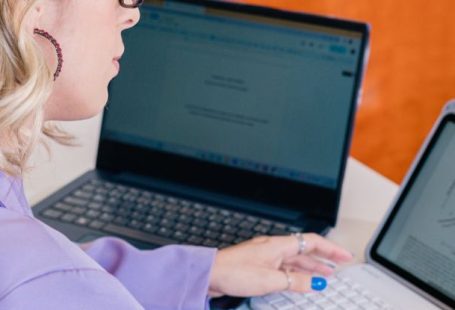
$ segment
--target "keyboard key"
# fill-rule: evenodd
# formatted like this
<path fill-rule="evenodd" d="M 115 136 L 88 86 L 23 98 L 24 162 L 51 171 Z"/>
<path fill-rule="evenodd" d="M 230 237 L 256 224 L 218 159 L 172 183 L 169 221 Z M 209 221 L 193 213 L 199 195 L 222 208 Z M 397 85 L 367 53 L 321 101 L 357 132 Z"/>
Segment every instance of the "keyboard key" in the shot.
<path fill-rule="evenodd" d="M 159 222 L 160 221 L 160 217 L 159 217 L 155 215 L 149 215 L 145 218 L 145 222 L 152 224 L 155 224 Z"/>
<path fill-rule="evenodd" d="M 217 239 L 220 234 L 218 232 L 210 231 L 212 230 L 207 230 L 204 232 L 204 236 L 208 238 L 215 239 Z"/>
<path fill-rule="evenodd" d="M 191 223 L 193 219 L 191 218 L 193 217 L 183 214 L 179 216 L 177 220 L 178 222 L 187 224 Z"/>
<path fill-rule="evenodd" d="M 105 222 L 109 222 L 113 220 L 114 218 L 115 217 L 111 214 L 107 213 L 102 213 L 100 217 L 98 218 L 101 220 Z"/>
<path fill-rule="evenodd" d="M 71 212 L 76 214 L 81 215 L 85 213 L 86 212 L 86 208 L 80 207 L 73 207 L 71 210 Z"/>
<path fill-rule="evenodd" d="M 114 214 L 116 210 L 116 208 L 111 206 L 105 205 L 100 209 L 104 212 L 107 213 Z"/>
<path fill-rule="evenodd" d="M 105 224 L 106 223 L 96 220 L 92 221 L 89 225 L 89 227 L 97 230 L 103 229 L 102 228 Z"/>
<path fill-rule="evenodd" d="M 222 225 L 216 222 L 211 222 L 208 224 L 208 228 L 214 231 L 219 231 L 222 227 Z"/>
<path fill-rule="evenodd" d="M 157 226 L 150 223 L 146 223 L 143 227 L 142 229 L 147 232 L 151 233 L 155 233 L 158 229 L 158 227 Z"/>
<path fill-rule="evenodd" d="M 119 208 L 116 210 L 116 214 L 121 216 L 126 217 L 130 215 L 131 211 L 128 209 L 123 208 Z"/>
<path fill-rule="evenodd" d="M 238 237 L 233 241 L 233 244 L 237 244 L 242 242 L 246 240 L 246 238 Z"/>
<path fill-rule="evenodd" d="M 91 192 L 95 191 L 96 187 L 91 184 L 87 184 L 83 186 L 82 189 L 82 190 L 87 192 Z"/>
<path fill-rule="evenodd" d="M 71 213 L 67 213 L 65 214 L 61 217 L 61 219 L 62 221 L 67 222 L 73 222 L 77 217 L 77 215 Z"/>
<path fill-rule="evenodd" d="M 281 229 L 273 228 L 272 230 L 267 233 L 270 235 L 287 235 L 290 233 L 285 230 Z"/>
<path fill-rule="evenodd" d="M 193 215 L 195 218 L 207 218 L 209 215 L 209 213 L 202 210 L 201 210 L 194 212 Z"/>
<path fill-rule="evenodd" d="M 117 216 L 113 221 L 113 223 L 120 225 L 127 225 L 125 224 L 129 221 L 127 219 L 121 216 Z"/>
<path fill-rule="evenodd" d="M 75 206 L 87 206 L 88 202 L 88 200 L 72 197 L 66 197 L 64 200 L 65 203 Z"/>
<path fill-rule="evenodd" d="M 102 208 L 102 204 L 100 203 L 95 202 L 91 202 L 88 204 L 88 208 L 96 210 L 100 210 Z"/>
<path fill-rule="evenodd" d="M 189 227 L 190 226 L 183 223 L 179 222 L 179 223 L 175 225 L 175 229 L 180 231 L 184 232 L 188 231 Z"/>
<path fill-rule="evenodd" d="M 264 296 L 263 295 L 264 300 L 269 303 L 272 304 L 274 304 L 281 301 L 286 298 L 281 294 L 269 294 Z"/>
<path fill-rule="evenodd" d="M 217 247 L 218 244 L 215 240 L 207 238 L 208 239 L 205 239 L 202 243 L 203 246 L 210 247 Z"/>
<path fill-rule="evenodd" d="M 72 208 L 72 206 L 68 204 L 60 202 L 54 205 L 54 208 L 62 211 L 70 211 Z"/>
<path fill-rule="evenodd" d="M 187 234 L 180 231 L 176 231 L 172 236 L 174 240 L 175 239 L 179 241 L 181 241 L 185 240 L 188 236 Z"/>
<path fill-rule="evenodd" d="M 204 230 L 202 228 L 195 226 L 191 226 L 189 230 L 189 234 L 190 232 L 191 234 L 199 236 L 203 234 Z"/>
<path fill-rule="evenodd" d="M 247 220 L 245 220 L 241 222 L 238 226 L 241 228 L 249 230 L 253 228 L 254 227 L 254 223 Z"/>
<path fill-rule="evenodd" d="M 303 231 L 302 230 L 302 228 L 300 227 L 294 226 L 290 226 L 289 228 L 288 226 L 288 231 L 292 233 L 299 232 Z"/>
<path fill-rule="evenodd" d="M 94 202 L 95 201 L 101 203 L 103 203 L 106 199 L 107 197 L 103 195 L 99 194 L 96 195 L 92 198 Z"/>
<path fill-rule="evenodd" d="M 134 220 L 132 220 L 128 223 L 128 227 L 135 228 L 133 229 L 138 229 L 138 230 L 142 228 L 143 224 L 143 223 L 139 221 L 132 219 Z"/>
<path fill-rule="evenodd" d="M 224 218 L 221 214 L 212 214 L 211 216 L 210 214 L 209 221 L 214 222 L 221 222 L 225 219 Z"/>
<path fill-rule="evenodd" d="M 236 226 L 237 225 L 242 221 L 241 219 L 233 218 L 227 218 L 222 222 L 226 225 Z"/>
<path fill-rule="evenodd" d="M 198 245 L 202 244 L 202 243 L 204 239 L 201 237 L 193 235 L 191 235 L 187 240 L 187 242 L 191 244 Z"/>
<path fill-rule="evenodd" d="M 91 220 L 85 217 L 81 216 L 76 219 L 75 223 L 82 226 L 86 226 L 90 221 Z"/>
<path fill-rule="evenodd" d="M 254 231 L 264 234 L 267 234 L 268 230 L 269 232 L 270 227 L 260 224 L 259 224 L 254 227 Z"/>
<path fill-rule="evenodd" d="M 46 209 L 42 214 L 48 218 L 55 219 L 59 218 L 63 213 L 62 211 L 51 209 Z"/>
<path fill-rule="evenodd" d="M 233 213 L 233 218 L 240 220 L 242 220 L 246 217 L 244 216 L 246 215 L 237 212 Z"/>
<path fill-rule="evenodd" d="M 167 228 L 173 228 L 175 226 L 175 222 L 171 221 L 167 219 L 162 219 L 159 225 L 162 227 Z"/>
<path fill-rule="evenodd" d="M 157 234 L 164 237 L 169 237 L 173 234 L 172 233 L 171 229 L 164 227 L 162 227 L 158 229 Z"/>
<path fill-rule="evenodd" d="M 193 221 L 193 225 L 199 226 L 202 227 L 206 227 L 208 223 L 206 220 L 196 219 Z"/>
<path fill-rule="evenodd" d="M 116 198 L 111 196 L 111 197 L 106 199 L 104 203 L 114 207 L 120 206 L 118 205 L 121 204 L 121 202 L 119 198 Z"/>
<path fill-rule="evenodd" d="M 107 194 L 108 192 L 108 190 L 104 188 L 97 188 L 95 192 L 98 194 L 103 196 Z"/>
<path fill-rule="evenodd" d="M 289 300 L 283 299 L 278 301 L 277 301 L 273 303 L 273 307 L 274 306 L 278 309 L 286 310 L 290 309 L 289 310 L 294 308 L 294 306 Z"/>
<path fill-rule="evenodd" d="M 165 218 L 171 221 L 173 221 L 179 217 L 178 213 L 174 211 L 170 211 L 166 212 L 163 216 Z"/>
<path fill-rule="evenodd" d="M 134 211 L 130 214 L 130 218 L 140 221 L 143 221 L 145 217 L 145 215 L 139 212 L 135 211 Z"/>
<path fill-rule="evenodd" d="M 158 207 L 155 207 L 149 210 L 149 214 L 153 215 L 160 216 L 164 213 L 164 210 Z"/>
<path fill-rule="evenodd" d="M 80 198 L 86 199 L 87 200 L 91 198 L 93 194 L 92 193 L 80 190 L 78 190 L 73 193 L 73 196 Z"/>
<path fill-rule="evenodd" d="M 149 208 L 148 204 L 138 204 L 133 208 L 138 212 L 144 213 L 146 212 L 150 209 Z"/>
<path fill-rule="evenodd" d="M 240 237 L 247 239 L 251 238 L 253 236 L 253 232 L 248 230 L 241 230 L 236 234 Z"/>
<path fill-rule="evenodd" d="M 223 233 L 234 235 L 237 231 L 239 229 L 234 228 L 233 226 L 227 225 L 223 227 L 222 230 Z"/>
<path fill-rule="evenodd" d="M 142 241 L 156 244 L 161 245 L 167 245 L 176 243 L 174 240 L 150 234 L 121 226 L 110 224 L 108 224 L 102 229 L 107 232 L 116 234 L 130 238 L 135 239 Z"/>
<path fill-rule="evenodd" d="M 220 244 L 219 244 L 218 248 L 222 249 L 230 246 L 232 244 L 226 243 L 222 243 Z"/>
<path fill-rule="evenodd" d="M 232 243 L 235 238 L 233 235 L 225 234 L 221 234 L 219 238 L 219 240 L 220 240 L 227 243 Z"/>
<path fill-rule="evenodd" d="M 93 218 L 97 218 L 101 213 L 101 212 L 94 210 L 88 210 L 87 214 L 86 212 L 87 217 Z"/>

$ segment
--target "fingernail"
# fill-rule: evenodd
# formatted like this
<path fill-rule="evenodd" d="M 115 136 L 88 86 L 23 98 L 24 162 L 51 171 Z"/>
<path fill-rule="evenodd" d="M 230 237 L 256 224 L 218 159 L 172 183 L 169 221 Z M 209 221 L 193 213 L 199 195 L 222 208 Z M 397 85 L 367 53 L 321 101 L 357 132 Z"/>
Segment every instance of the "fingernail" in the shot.
<path fill-rule="evenodd" d="M 312 277 L 312 289 L 316 291 L 321 291 L 325 289 L 327 285 L 327 281 L 323 278 L 321 277 Z"/>

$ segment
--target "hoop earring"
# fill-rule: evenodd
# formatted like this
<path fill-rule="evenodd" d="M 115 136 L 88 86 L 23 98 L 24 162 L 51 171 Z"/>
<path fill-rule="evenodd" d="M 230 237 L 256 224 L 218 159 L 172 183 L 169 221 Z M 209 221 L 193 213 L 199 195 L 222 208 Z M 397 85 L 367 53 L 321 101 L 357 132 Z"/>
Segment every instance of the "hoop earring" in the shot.
<path fill-rule="evenodd" d="M 58 62 L 57 68 L 54 74 L 54 81 L 56 80 L 60 73 L 62 69 L 63 64 L 63 60 L 62 51 L 60 46 L 56 39 L 47 32 L 43 30 L 36 28 L 34 30 L 34 34 L 40 35 L 50 41 L 54 47 L 56 51 Z"/>

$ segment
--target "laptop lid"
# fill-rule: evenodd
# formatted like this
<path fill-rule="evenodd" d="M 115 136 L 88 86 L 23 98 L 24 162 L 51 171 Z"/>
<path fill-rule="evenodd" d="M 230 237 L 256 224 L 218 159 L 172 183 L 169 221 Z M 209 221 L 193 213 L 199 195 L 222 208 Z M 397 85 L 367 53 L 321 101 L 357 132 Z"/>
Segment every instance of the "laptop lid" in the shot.
<path fill-rule="evenodd" d="M 441 303 L 455 309 L 455 166 L 454 162 L 455 154 L 455 101 L 447 105 L 444 112 L 434 127 L 408 174 L 383 224 L 379 229 L 368 250 L 368 259 L 399 280 L 404 280 L 406 285 L 418 291 L 436 303 Z"/>
<path fill-rule="evenodd" d="M 98 168 L 116 171 L 125 171 L 147 175 L 261 202 L 323 219 L 331 225 L 335 223 L 343 175 L 349 148 L 354 114 L 362 75 L 368 36 L 368 30 L 365 24 L 230 3 L 198 1 L 149 1 L 142 9 L 142 19 L 136 27 L 124 33 L 126 52 L 121 61 L 121 74 L 110 84 L 110 97 L 104 117 L 97 161 Z"/>

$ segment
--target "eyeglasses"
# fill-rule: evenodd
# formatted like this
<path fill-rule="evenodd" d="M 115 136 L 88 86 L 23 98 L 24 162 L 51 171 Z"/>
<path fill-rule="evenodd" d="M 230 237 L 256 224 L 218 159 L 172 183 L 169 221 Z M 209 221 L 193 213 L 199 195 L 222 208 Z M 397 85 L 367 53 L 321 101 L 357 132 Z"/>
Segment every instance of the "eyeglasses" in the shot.
<path fill-rule="evenodd" d="M 143 4 L 144 0 L 119 0 L 120 5 L 125 8 L 137 8 Z"/>

